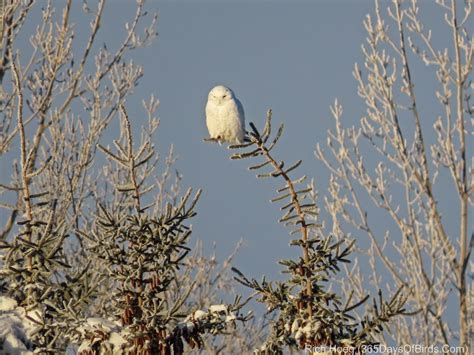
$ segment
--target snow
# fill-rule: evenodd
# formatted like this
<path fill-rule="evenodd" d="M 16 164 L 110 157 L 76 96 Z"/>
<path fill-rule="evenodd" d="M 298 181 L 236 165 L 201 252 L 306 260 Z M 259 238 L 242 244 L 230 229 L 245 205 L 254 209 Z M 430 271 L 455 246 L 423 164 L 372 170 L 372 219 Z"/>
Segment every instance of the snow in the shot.
<path fill-rule="evenodd" d="M 0 336 L 3 340 L 3 344 L 1 346 L 0 344 L 0 349 L 1 353 L 12 354 L 17 354 L 22 355 L 33 354 L 33 352 L 28 350 L 25 345 L 23 341 L 18 337 L 18 334 L 9 333 L 5 338 L 2 333 Z"/>
<path fill-rule="evenodd" d="M 200 320 L 206 317 L 207 317 L 207 313 L 201 310 L 198 310 L 193 313 L 193 318 L 197 320 Z"/>
<path fill-rule="evenodd" d="M 219 304 L 221 305 L 212 305 L 209 307 L 209 311 L 212 313 L 222 313 L 220 312 L 227 313 L 228 311 L 227 306 L 223 304 Z"/>
<path fill-rule="evenodd" d="M 208 313 L 201 310 L 196 310 L 188 316 L 186 318 L 184 321 L 184 323 L 188 322 L 189 321 L 199 321 L 205 319 L 208 315 Z"/>
<path fill-rule="evenodd" d="M 3 311 L 9 311 L 15 309 L 17 306 L 17 301 L 9 297 L 4 296 L 0 296 L 0 312 Z"/>
<path fill-rule="evenodd" d="M 4 296 L 0 296 L 0 353 L 25 355 L 34 353 L 28 349 L 29 343 L 28 339 L 34 330 L 35 324 L 26 318 L 26 312 L 22 307 L 18 307 L 17 302 L 12 298 Z"/>
<path fill-rule="evenodd" d="M 41 321 L 41 310 L 37 308 L 32 309 L 27 312 L 23 307 L 19 307 L 17 302 L 12 298 L 4 296 L 0 296 L 0 354 L 13 354 L 26 355 L 33 354 L 29 340 L 36 327 L 36 323 L 26 317 Z M 73 342 L 79 345 L 78 353 L 88 353 L 94 345 L 100 344 L 100 349 L 114 353 L 119 353 L 123 347 L 127 342 L 127 335 L 125 330 L 121 327 L 119 322 L 97 317 L 92 317 L 85 320 L 77 328 L 78 334 L 78 338 Z M 211 317 L 210 322 L 212 323 L 217 321 L 232 322 L 236 320 L 236 316 L 233 312 L 229 312 L 228 306 L 221 304 L 209 306 L 208 312 L 201 310 L 197 310 L 191 313 L 183 322 L 179 324 L 180 328 L 189 332 L 193 332 L 198 322 L 206 322 L 207 317 Z"/>
<path fill-rule="evenodd" d="M 121 345 L 125 345 L 127 342 L 123 336 L 122 335 L 115 332 L 112 332 L 109 339 L 109 343 L 113 345 L 116 349 L 119 349 L 123 346 Z"/>
<path fill-rule="evenodd" d="M 210 324 L 234 322 L 237 318 L 233 312 L 229 312 L 227 305 L 221 304 L 208 306 L 208 312 L 201 310 L 197 310 L 188 315 L 183 321 L 178 324 L 178 328 L 183 331 L 192 332 L 194 331 L 197 324 L 208 322 Z"/>
<path fill-rule="evenodd" d="M 236 320 L 236 317 L 234 313 L 230 313 L 226 316 L 225 321 L 226 322 L 228 322 Z"/>
<path fill-rule="evenodd" d="M 109 337 L 105 340 L 100 342 L 101 349 L 110 349 L 114 353 L 119 353 L 119 352 L 123 345 L 127 343 L 124 332 L 119 323 L 99 317 L 92 317 L 85 320 L 85 322 L 76 329 L 87 339 L 83 340 L 78 349 L 78 353 L 82 352 L 87 353 L 96 342 L 103 337 L 104 331 Z M 94 334 L 99 331 L 100 336 L 91 339 L 91 334 Z"/>

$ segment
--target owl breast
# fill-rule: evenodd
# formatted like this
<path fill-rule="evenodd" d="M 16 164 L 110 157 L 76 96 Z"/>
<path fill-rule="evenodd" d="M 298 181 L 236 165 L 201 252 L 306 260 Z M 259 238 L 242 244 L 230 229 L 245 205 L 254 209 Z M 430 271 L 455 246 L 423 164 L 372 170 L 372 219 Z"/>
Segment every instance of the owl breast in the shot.
<path fill-rule="evenodd" d="M 220 105 L 208 100 L 206 107 L 206 122 L 209 132 L 211 138 L 229 142 L 232 143 L 239 143 L 243 142 L 244 134 L 242 125 L 243 119 L 240 115 L 237 105 L 233 100 Z"/>

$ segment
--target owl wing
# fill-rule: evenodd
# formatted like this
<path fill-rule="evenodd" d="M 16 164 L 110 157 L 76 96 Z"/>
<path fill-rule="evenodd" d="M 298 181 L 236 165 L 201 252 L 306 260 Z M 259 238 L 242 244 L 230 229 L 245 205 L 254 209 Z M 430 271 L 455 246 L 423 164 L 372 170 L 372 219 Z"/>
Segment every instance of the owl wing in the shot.
<path fill-rule="evenodd" d="M 205 107 L 206 123 L 211 138 L 215 138 L 216 134 L 218 134 L 217 130 L 219 129 L 218 124 L 219 122 L 217 118 L 216 108 L 214 103 L 210 100 L 209 99 Z"/>
<path fill-rule="evenodd" d="M 237 106 L 239 117 L 240 122 L 242 130 L 246 131 L 245 130 L 245 115 L 243 106 L 240 101 L 239 99 L 235 98 L 235 99 Z"/>

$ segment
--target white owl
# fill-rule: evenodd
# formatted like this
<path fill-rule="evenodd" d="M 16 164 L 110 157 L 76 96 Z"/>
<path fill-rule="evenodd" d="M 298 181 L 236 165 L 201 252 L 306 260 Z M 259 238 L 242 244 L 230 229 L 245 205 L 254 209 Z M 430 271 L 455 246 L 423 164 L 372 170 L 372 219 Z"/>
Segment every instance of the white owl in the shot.
<path fill-rule="evenodd" d="M 221 142 L 227 142 L 233 144 L 244 142 L 245 132 L 245 120 L 243 107 L 241 103 L 236 97 L 232 90 L 222 85 L 218 85 L 209 92 L 208 99 L 205 109 L 207 126 L 211 140 L 215 140 Z"/>

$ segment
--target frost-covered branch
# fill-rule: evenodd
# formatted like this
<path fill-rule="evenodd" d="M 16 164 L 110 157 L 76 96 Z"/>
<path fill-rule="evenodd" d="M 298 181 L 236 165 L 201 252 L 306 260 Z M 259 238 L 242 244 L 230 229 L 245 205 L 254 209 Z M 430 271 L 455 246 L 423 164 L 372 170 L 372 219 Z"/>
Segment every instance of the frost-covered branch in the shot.
<path fill-rule="evenodd" d="M 345 127 L 342 116 L 342 107 L 337 101 L 331 109 L 335 122 L 335 129 L 328 133 L 327 152 L 318 144 L 315 155 L 327 166 L 332 175 L 326 205 L 333 221 L 333 233 L 341 238 L 355 230 L 359 237 L 367 235 L 371 243 L 366 251 L 373 276 L 371 281 L 375 288 L 383 288 L 381 284 L 395 282 L 408 290 L 408 302 L 421 311 L 409 319 L 397 318 L 394 331 L 379 335 L 378 340 L 386 343 L 391 336 L 397 343 L 444 344 L 452 344 L 458 336 L 460 346 L 466 347 L 472 310 L 468 306 L 469 287 L 467 273 L 471 248 L 468 227 L 471 214 L 473 193 L 472 188 L 472 150 L 465 138 L 472 134 L 472 111 L 468 103 L 473 87 L 468 83 L 472 77 L 472 60 L 474 49 L 474 41 L 466 25 L 472 17 L 472 4 L 465 2 L 462 11 L 458 8 L 460 1 L 437 1 L 445 20 L 444 28 L 452 39 L 450 46 L 440 48 L 432 32 L 421 19 L 424 8 L 416 0 L 409 3 L 394 0 L 384 13 L 380 2 L 375 1 L 375 17 L 367 15 L 364 25 L 367 32 L 367 42 L 361 47 L 365 58 L 363 68 L 355 65 L 354 76 L 358 84 L 358 93 L 366 105 L 366 114 L 353 126 Z M 423 105 L 434 104 L 420 100 L 417 94 L 421 90 L 432 91 L 433 102 L 439 104 L 439 116 L 425 118 Z M 459 327 L 453 329 L 448 322 L 447 303 L 453 300 L 452 284 L 454 284 L 459 305 Z M 424 70 L 422 64 L 426 65 L 439 84 L 431 89 L 416 80 L 415 72 Z M 453 207 L 446 198 L 451 192 L 459 195 L 459 209 Z M 450 221 L 442 213 L 448 204 L 451 213 L 459 213 L 459 220 Z M 365 281 L 359 276 L 352 281 L 362 287 Z M 389 274 L 381 271 L 379 265 L 383 265 Z"/>
<path fill-rule="evenodd" d="M 271 171 L 258 174 L 256 177 L 282 179 L 285 185 L 277 191 L 279 195 L 270 201 L 275 202 L 283 201 L 285 214 L 279 221 L 288 226 L 300 226 L 291 233 L 300 232 L 300 238 L 291 241 L 290 245 L 300 247 L 303 255 L 299 260 L 280 260 L 280 264 L 284 267 L 284 273 L 290 275 L 287 280 L 279 282 L 268 282 L 264 276 L 261 282 L 254 279 L 249 279 L 234 267 L 237 281 L 256 291 L 258 301 L 265 304 L 268 312 L 276 312 L 276 318 L 270 325 L 270 333 L 266 341 L 257 351 L 262 352 L 281 353 L 286 347 L 304 349 L 320 346 L 345 346 L 360 350 L 360 346 L 373 344 L 373 336 L 394 317 L 404 313 L 405 296 L 398 290 L 389 302 L 384 301 L 381 297 L 360 323 L 354 322 L 353 311 L 369 299 L 370 295 L 364 294 L 359 301 L 353 301 L 353 293 L 345 301 L 325 284 L 339 271 L 341 265 L 350 262 L 348 258 L 355 242 L 335 241 L 332 235 L 326 236 L 322 234 L 321 225 L 317 222 L 318 210 L 314 197 L 316 193 L 312 184 L 302 188 L 296 186 L 305 181 L 306 177 L 294 179 L 289 176 L 301 164 L 301 160 L 286 169 L 284 161 L 279 162 L 274 156 L 272 150 L 282 135 L 284 125 L 280 126 L 276 134 L 272 139 L 271 111 L 269 111 L 262 134 L 253 123 L 249 123 L 252 131 L 248 133 L 248 143 L 229 147 L 233 149 L 247 148 L 246 152 L 232 154 L 232 159 L 263 158 L 263 162 L 250 166 L 249 170 L 259 170 L 269 166 Z"/>

